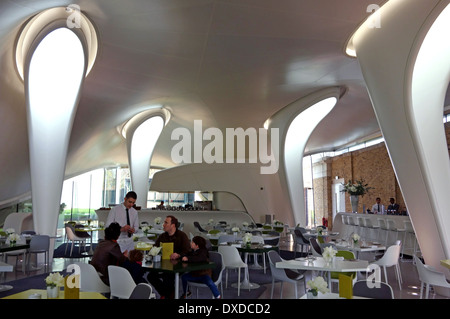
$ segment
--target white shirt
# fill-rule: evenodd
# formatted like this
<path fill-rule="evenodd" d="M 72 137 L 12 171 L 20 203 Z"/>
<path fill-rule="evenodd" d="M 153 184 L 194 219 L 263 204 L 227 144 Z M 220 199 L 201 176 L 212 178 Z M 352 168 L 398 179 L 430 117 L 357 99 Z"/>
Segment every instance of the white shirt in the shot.
<path fill-rule="evenodd" d="M 385 208 L 383 204 L 374 204 L 372 207 L 372 212 L 375 214 L 385 214 Z M 379 210 L 378 208 L 379 205 Z"/>
<path fill-rule="evenodd" d="M 113 207 L 110 211 L 105 226 L 108 227 L 112 222 L 116 222 L 122 227 L 127 225 L 127 220 L 125 207 L 122 202 L 122 204 Z M 132 207 L 129 210 L 130 226 L 134 228 L 137 231 L 139 227 L 138 213 L 137 210 Z M 123 239 L 128 238 L 128 232 L 121 232 L 119 239 Z"/>

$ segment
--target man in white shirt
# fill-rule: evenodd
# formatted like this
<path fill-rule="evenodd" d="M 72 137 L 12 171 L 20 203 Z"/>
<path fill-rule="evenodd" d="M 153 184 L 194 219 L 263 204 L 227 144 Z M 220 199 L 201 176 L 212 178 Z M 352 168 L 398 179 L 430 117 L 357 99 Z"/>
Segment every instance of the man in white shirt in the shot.
<path fill-rule="evenodd" d="M 385 214 L 385 208 L 383 204 L 381 204 L 381 200 L 378 196 L 376 199 L 376 205 L 375 203 L 372 207 L 372 210 L 373 214 Z"/>
<path fill-rule="evenodd" d="M 138 214 L 137 210 L 133 208 L 137 198 L 137 194 L 133 191 L 129 191 L 126 195 L 122 204 L 113 207 L 110 212 L 107 219 L 105 227 L 107 227 L 113 222 L 117 222 L 121 227 L 121 233 L 118 239 L 130 238 L 138 229 L 139 225 Z"/>

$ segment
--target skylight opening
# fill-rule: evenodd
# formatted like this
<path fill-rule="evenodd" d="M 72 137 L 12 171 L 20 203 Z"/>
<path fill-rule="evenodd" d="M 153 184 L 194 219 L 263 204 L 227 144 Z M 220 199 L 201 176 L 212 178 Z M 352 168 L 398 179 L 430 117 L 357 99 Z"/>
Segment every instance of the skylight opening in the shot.
<path fill-rule="evenodd" d="M 84 67 L 85 63 L 83 47 L 77 35 L 67 28 L 59 28 L 48 34 L 40 43 L 34 52 L 30 62 L 29 73 L 29 93 L 30 109 L 42 124 L 52 125 L 71 111 L 75 104 L 84 72 Z"/>

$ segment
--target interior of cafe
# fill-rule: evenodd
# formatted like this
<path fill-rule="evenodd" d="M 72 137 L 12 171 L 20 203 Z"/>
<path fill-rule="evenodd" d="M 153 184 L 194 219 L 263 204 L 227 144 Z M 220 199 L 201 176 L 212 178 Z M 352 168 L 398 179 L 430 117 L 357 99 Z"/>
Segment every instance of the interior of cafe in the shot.
<path fill-rule="evenodd" d="M 0 171 L 0 299 L 448 299 L 450 295 L 450 235 L 449 231 L 450 147 L 450 48 L 446 36 L 450 27 L 450 5 L 447 0 L 419 0 L 261 1 L 179 0 L 110 2 L 106 0 L 58 1 L 12 1 L 0 4 L 1 11 L 8 14 L 0 26 L 0 113 L 6 125 L 0 127 Z M 99 258 L 106 248 L 117 259 L 107 263 Z M 205 282 L 188 275 L 208 272 Z M 204 248 L 206 259 L 195 259 Z"/>

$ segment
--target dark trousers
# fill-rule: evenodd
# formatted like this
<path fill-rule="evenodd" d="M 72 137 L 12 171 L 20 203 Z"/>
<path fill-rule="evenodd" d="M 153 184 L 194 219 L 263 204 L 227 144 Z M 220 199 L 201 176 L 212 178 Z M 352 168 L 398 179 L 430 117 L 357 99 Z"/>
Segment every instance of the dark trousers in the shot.
<path fill-rule="evenodd" d="M 174 288 L 175 282 L 175 275 L 171 273 L 163 273 L 149 272 L 147 279 L 151 285 L 155 288 L 162 298 L 163 297 L 168 298 L 172 298 L 174 297 L 175 287 Z"/>

